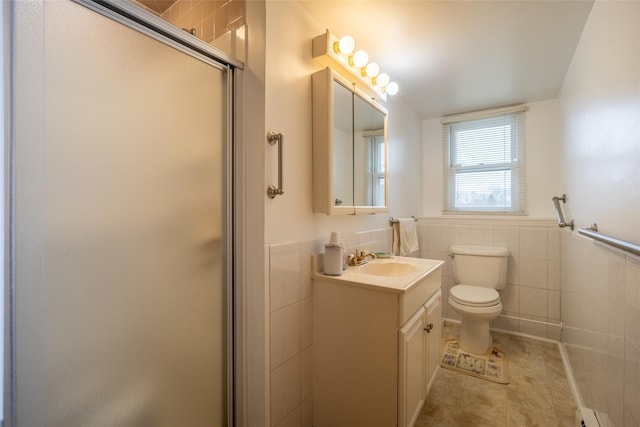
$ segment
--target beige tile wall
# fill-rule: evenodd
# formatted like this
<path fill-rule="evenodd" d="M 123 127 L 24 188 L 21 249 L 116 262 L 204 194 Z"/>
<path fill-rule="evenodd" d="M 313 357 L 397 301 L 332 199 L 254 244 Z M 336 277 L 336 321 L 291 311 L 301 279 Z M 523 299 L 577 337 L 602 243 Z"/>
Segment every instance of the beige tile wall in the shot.
<path fill-rule="evenodd" d="M 245 0 L 176 0 L 166 11 L 159 15 L 163 19 L 171 23 L 176 26 L 188 30 L 195 29 L 195 35 L 209 44 L 216 39 L 230 31 L 241 27 L 244 23 L 244 4 Z M 140 2 L 141 6 L 152 13 L 158 16 L 158 13 Z"/>
<path fill-rule="evenodd" d="M 456 244 L 469 244 L 503 246 L 510 250 L 507 285 L 500 293 L 504 313 L 491 324 L 494 328 L 558 340 L 560 339 L 560 230 L 553 221 L 539 220 L 490 220 L 434 218 L 432 219 L 420 219 L 419 230 L 422 253 L 422 257 L 443 260 L 447 263 L 443 271 L 443 301 L 447 302 L 449 289 L 455 285 L 451 268 L 449 254 L 449 246 Z M 443 307 L 443 317 L 460 320 L 459 316 L 445 303 Z"/>
<path fill-rule="evenodd" d="M 245 20 L 245 0 L 176 0 L 163 13 L 158 12 L 165 8 L 151 0 L 132 0 L 147 11 L 156 15 L 178 27 L 188 31 L 195 30 L 195 35 L 207 43 L 211 43 L 228 32 L 243 27 Z"/>
<path fill-rule="evenodd" d="M 310 260 L 313 249 L 313 243 L 271 245 L 269 253 L 270 277 L 270 356 L 271 378 L 271 425 L 310 425 L 311 369 L 311 276 Z"/>
<path fill-rule="evenodd" d="M 323 252 L 327 239 L 298 243 L 274 244 L 269 247 L 270 340 L 271 394 L 271 425 L 276 427 L 289 426 L 312 427 L 312 298 L 311 257 L 313 253 Z M 391 229 L 342 234 L 342 240 L 346 248 L 356 248 L 371 251 L 388 251 L 391 244 Z"/>
<path fill-rule="evenodd" d="M 181 28 L 189 30 L 194 28 L 196 32 L 196 36 L 209 43 L 231 30 L 241 27 L 244 23 L 244 0 L 177 0 L 174 4 L 161 15 L 162 18 Z"/>
<path fill-rule="evenodd" d="M 584 405 L 599 412 L 599 418 L 605 420 L 604 425 L 636 427 L 640 425 L 640 258 L 606 246 L 578 234 L 565 232 L 561 234 L 562 260 L 562 271 L 561 288 L 563 308 L 562 317 L 565 327 L 562 337 Z"/>

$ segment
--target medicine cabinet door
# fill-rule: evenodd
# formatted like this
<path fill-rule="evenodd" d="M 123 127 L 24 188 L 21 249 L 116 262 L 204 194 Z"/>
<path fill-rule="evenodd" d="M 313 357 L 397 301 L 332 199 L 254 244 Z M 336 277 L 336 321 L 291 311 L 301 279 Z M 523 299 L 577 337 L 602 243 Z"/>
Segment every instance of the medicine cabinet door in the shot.
<path fill-rule="evenodd" d="M 335 73 L 329 67 L 312 74 L 313 123 L 313 212 L 334 215 L 366 214 L 386 211 L 387 199 L 387 142 L 386 134 L 387 112 L 359 91 L 347 80 Z"/>
<path fill-rule="evenodd" d="M 386 210 L 387 201 L 386 194 L 387 185 L 386 156 L 386 112 L 357 93 L 354 93 L 354 192 L 356 213 L 373 213 Z"/>
<path fill-rule="evenodd" d="M 341 207 L 354 206 L 354 180 L 353 169 L 354 165 L 353 130 L 353 92 L 335 79 L 333 82 L 333 135 L 332 139 L 333 145 L 332 173 L 333 191 L 333 203 L 335 207 Z"/>

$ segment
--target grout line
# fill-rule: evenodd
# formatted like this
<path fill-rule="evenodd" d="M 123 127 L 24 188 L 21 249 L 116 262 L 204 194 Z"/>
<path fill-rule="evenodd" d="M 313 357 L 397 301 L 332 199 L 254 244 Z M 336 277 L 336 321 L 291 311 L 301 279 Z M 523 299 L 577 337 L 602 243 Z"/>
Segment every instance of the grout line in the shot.
<path fill-rule="evenodd" d="M 574 404 L 576 408 L 580 408 L 579 402 L 579 398 L 576 397 L 573 378 L 567 356 L 563 351 L 562 344 L 558 341 L 519 333 L 513 333 L 509 331 L 504 331 L 505 334 L 510 335 L 521 336 L 531 340 L 543 341 L 556 343 L 559 352 L 563 362 L 563 367 L 567 377 L 567 382 L 572 389 Z M 556 406 L 555 398 L 553 398 L 553 386 L 547 383 L 546 387 L 552 398 L 553 410 L 545 415 L 559 423 L 562 420 L 566 421 L 565 417 L 569 414 L 558 412 Z M 443 318 L 443 333 L 446 326 L 451 325 L 460 324 L 459 320 Z M 509 409 L 508 398 L 507 400 L 507 410 L 506 414 L 507 418 L 506 422 L 509 423 Z M 524 407 L 518 407 L 521 409 L 528 409 Z M 463 388 L 466 389 L 466 382 Z M 446 339 L 443 335 L 443 340 Z"/>

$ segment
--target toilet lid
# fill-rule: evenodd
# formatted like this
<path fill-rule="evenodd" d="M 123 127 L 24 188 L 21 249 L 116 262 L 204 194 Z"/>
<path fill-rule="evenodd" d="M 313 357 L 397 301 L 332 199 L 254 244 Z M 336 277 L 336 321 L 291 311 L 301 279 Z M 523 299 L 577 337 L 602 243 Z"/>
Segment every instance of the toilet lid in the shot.
<path fill-rule="evenodd" d="M 487 307 L 497 305 L 500 301 L 498 292 L 494 289 L 476 286 L 471 286 L 462 284 L 454 286 L 450 290 L 450 297 L 455 301 L 461 304 L 476 307 Z"/>

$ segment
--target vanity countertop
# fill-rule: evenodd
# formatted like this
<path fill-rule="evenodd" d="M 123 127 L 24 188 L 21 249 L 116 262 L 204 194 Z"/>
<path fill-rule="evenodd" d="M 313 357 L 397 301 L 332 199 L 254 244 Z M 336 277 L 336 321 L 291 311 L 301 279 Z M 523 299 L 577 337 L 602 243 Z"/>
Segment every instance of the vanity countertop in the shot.
<path fill-rule="evenodd" d="M 423 280 L 441 267 L 445 261 L 428 259 L 396 256 L 390 258 L 376 259 L 362 265 L 347 267 L 340 276 L 332 276 L 326 275 L 322 272 L 321 255 L 314 255 L 312 268 L 313 274 L 313 279 L 367 288 L 380 291 L 402 294 L 407 293 Z M 389 274 L 384 274 L 388 267 Z"/>

